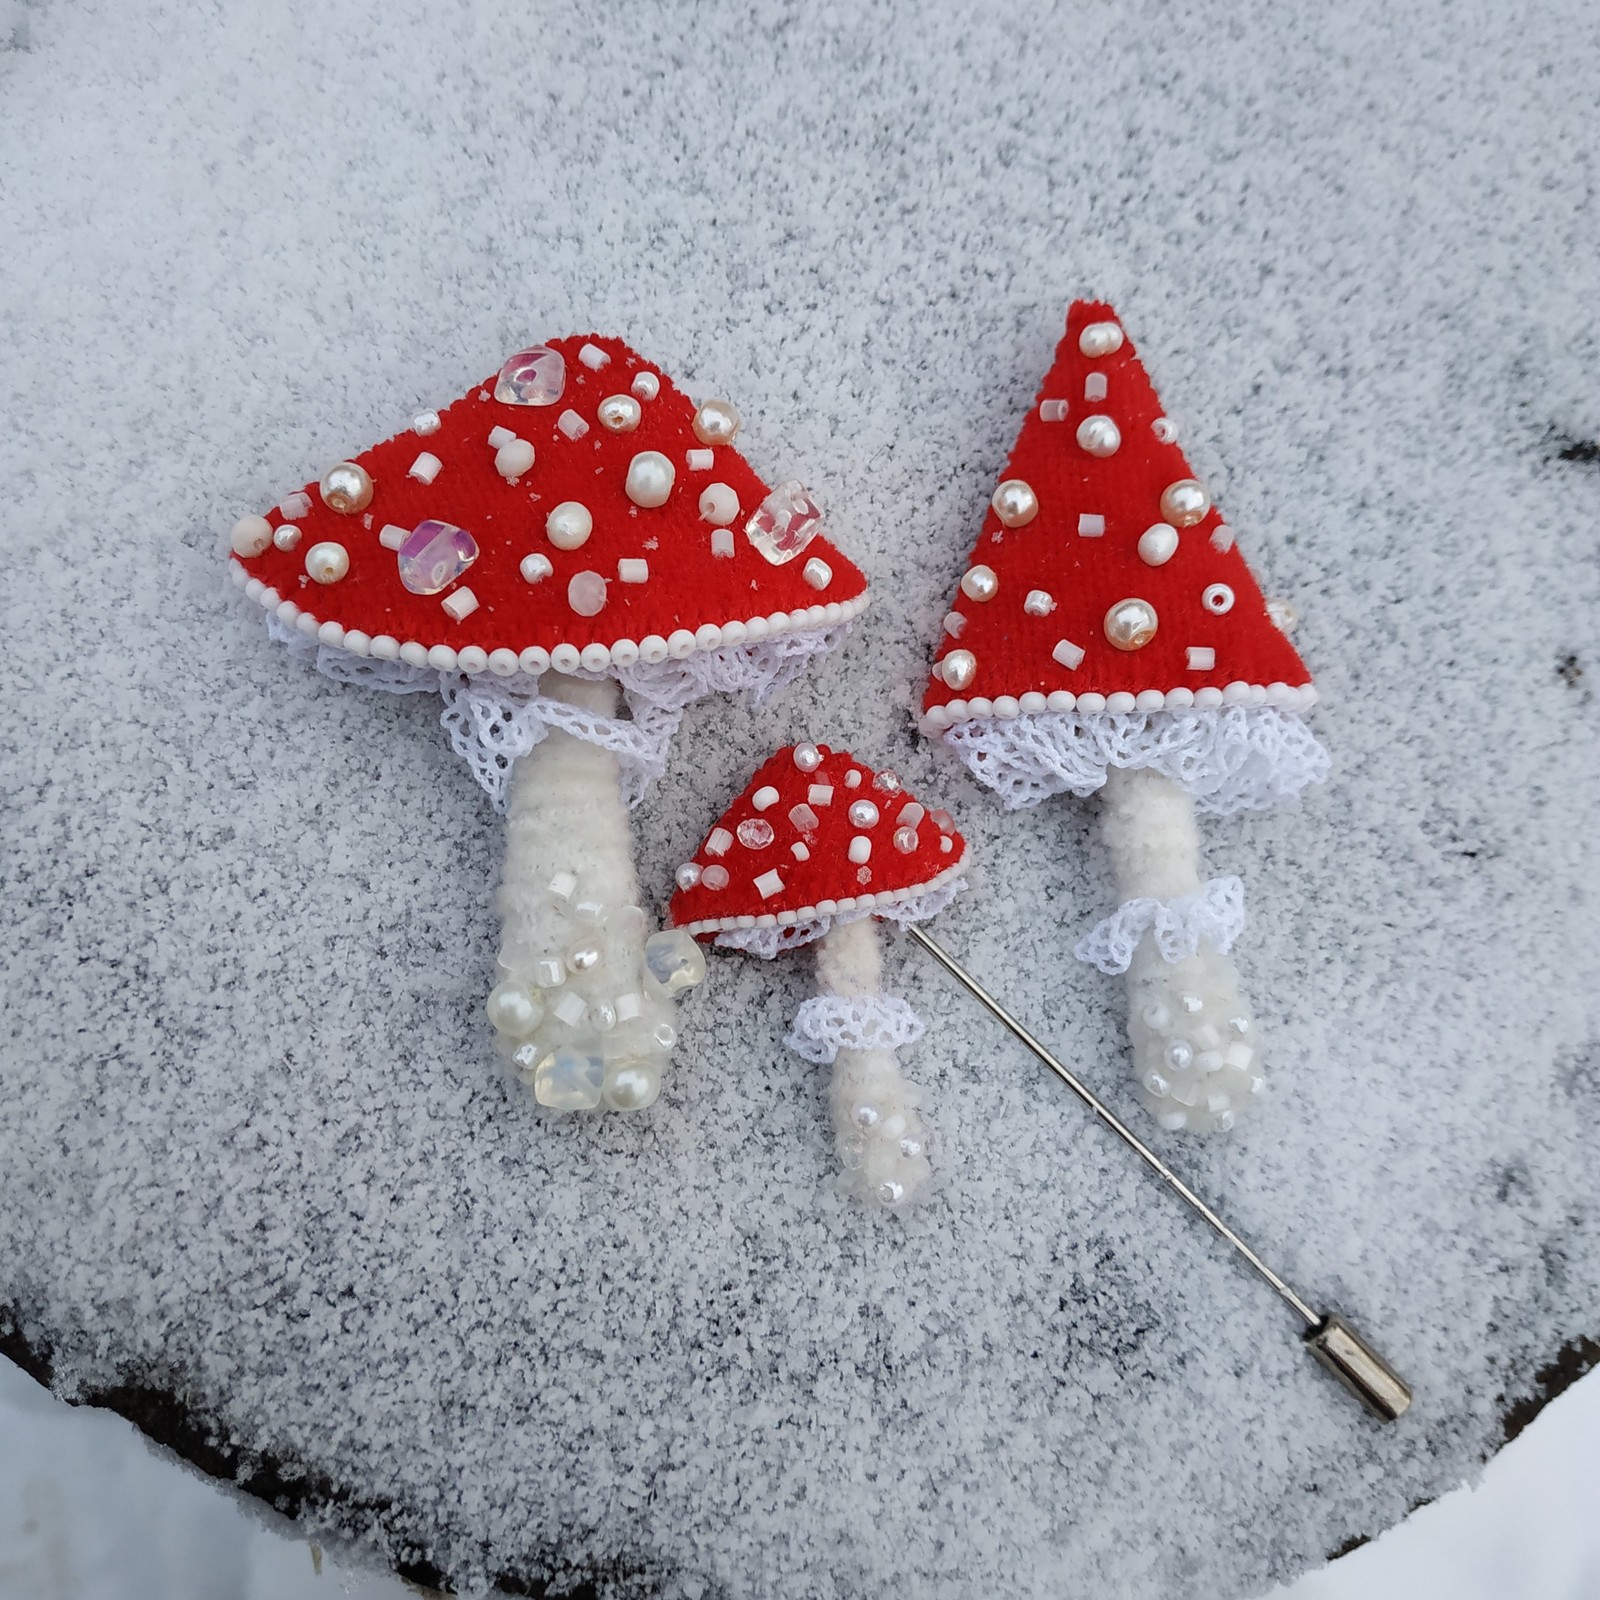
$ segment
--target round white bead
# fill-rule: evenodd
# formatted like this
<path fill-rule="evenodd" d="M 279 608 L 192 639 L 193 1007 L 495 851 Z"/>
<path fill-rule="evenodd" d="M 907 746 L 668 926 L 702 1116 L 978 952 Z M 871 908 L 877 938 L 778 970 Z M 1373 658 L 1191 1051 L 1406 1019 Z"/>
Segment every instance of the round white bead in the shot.
<path fill-rule="evenodd" d="M 319 541 L 306 552 L 304 562 L 306 574 L 319 584 L 333 584 L 343 579 L 349 571 L 350 561 L 348 552 L 342 544 L 332 541 Z"/>
<path fill-rule="evenodd" d="M 639 401 L 631 395 L 614 394 L 601 401 L 597 411 L 598 420 L 608 431 L 620 433 L 635 430 L 641 421 L 642 411 Z"/>
<path fill-rule="evenodd" d="M 654 508 L 665 504 L 671 494 L 675 479 L 675 469 L 669 458 L 657 451 L 645 451 L 637 454 L 631 459 L 625 482 L 625 492 L 633 503 L 643 508 Z"/>
<path fill-rule="evenodd" d="M 712 526 L 724 526 L 730 523 L 737 517 L 740 507 L 737 494 L 728 484 L 715 482 L 706 487 L 699 496 L 698 506 L 700 518 Z"/>
<path fill-rule="evenodd" d="M 654 400 L 658 395 L 660 390 L 660 381 L 657 375 L 648 371 L 641 371 L 634 377 L 630 386 L 632 394 L 644 401 Z"/>
<path fill-rule="evenodd" d="M 583 668 L 596 672 L 604 671 L 611 664 L 611 653 L 609 647 L 602 643 L 594 642 L 583 647 L 580 656 L 580 662 Z"/>
<path fill-rule="evenodd" d="M 880 815 L 878 807 L 871 800 L 861 799 L 852 803 L 848 811 L 849 820 L 856 828 L 870 828 L 877 824 Z"/>
<path fill-rule="evenodd" d="M 1158 620 L 1154 607 L 1144 599 L 1130 598 L 1118 602 L 1108 609 L 1103 624 L 1103 630 L 1108 641 L 1116 648 L 1123 651 L 1134 651 L 1148 644 L 1157 632 Z"/>
<path fill-rule="evenodd" d="M 440 644 L 428 649 L 426 656 L 427 665 L 432 669 L 443 672 L 454 672 L 457 668 L 458 662 L 457 653 L 453 647 Z"/>
<path fill-rule="evenodd" d="M 491 673 L 498 676 L 510 676 L 518 670 L 518 658 L 516 653 L 507 648 L 501 647 L 490 652 L 488 659 L 488 668 Z"/>
<path fill-rule="evenodd" d="M 533 445 L 520 438 L 515 438 L 497 449 L 494 463 L 497 473 L 508 482 L 515 482 L 534 466 L 535 454 Z"/>
<path fill-rule="evenodd" d="M 334 512 L 345 515 L 355 514 L 364 510 L 371 501 L 373 494 L 373 481 L 365 469 L 355 462 L 342 462 L 329 470 L 320 481 L 319 489 L 322 500 Z"/>
<path fill-rule="evenodd" d="M 1211 508 L 1208 492 L 1196 479 L 1183 479 L 1168 485 L 1160 497 L 1161 517 L 1179 529 L 1193 526 L 1202 520 Z"/>
<path fill-rule="evenodd" d="M 1135 696 L 1131 692 L 1123 691 L 1115 691 L 1106 698 L 1106 709 L 1108 713 L 1117 714 L 1126 714 L 1135 710 L 1136 702 Z"/>
<path fill-rule="evenodd" d="M 1096 414 L 1085 418 L 1079 425 L 1076 434 L 1077 444 L 1087 453 L 1095 457 L 1108 457 L 1117 451 L 1121 442 L 1120 429 L 1111 417 L 1101 414 Z"/>
<path fill-rule="evenodd" d="M 553 573 L 553 566 L 548 557 L 540 553 L 533 553 L 523 558 L 518 568 L 523 579 L 530 584 L 539 582 Z"/>
<path fill-rule="evenodd" d="M 816 745 L 811 743 L 800 743 L 794 748 L 793 755 L 794 763 L 798 770 L 807 773 L 815 772 L 821 764 L 822 757 Z"/>
<path fill-rule="evenodd" d="M 968 569 L 961 580 L 960 587 L 963 593 L 970 599 L 981 602 L 986 602 L 992 599 L 998 591 L 999 581 L 993 570 L 986 565 L 979 564 Z"/>
<path fill-rule="evenodd" d="M 1114 353 L 1121 348 L 1124 341 L 1123 331 L 1117 323 L 1109 321 L 1101 321 L 1088 324 L 1080 331 L 1079 344 L 1080 353 L 1092 359 L 1099 358 Z"/>
<path fill-rule="evenodd" d="M 1040 507 L 1036 493 L 1024 479 L 1010 479 L 1000 482 L 991 498 L 991 505 L 1001 523 L 1010 529 L 1024 526 L 1035 518 Z"/>
<path fill-rule="evenodd" d="M 557 504 L 546 517 L 546 535 L 555 547 L 565 550 L 577 549 L 587 542 L 592 532 L 593 520 L 588 508 L 580 502 L 567 501 Z"/>
<path fill-rule="evenodd" d="M 554 647 L 549 656 L 549 665 L 559 672 L 571 673 L 579 667 L 581 660 L 581 653 L 578 647 L 568 642 L 562 642 Z"/>
<path fill-rule="evenodd" d="M 738 432 L 741 422 L 740 414 L 731 403 L 723 400 L 707 400 L 700 405 L 694 418 L 693 429 L 697 438 L 705 445 L 725 445 L 730 443 Z"/>
<path fill-rule="evenodd" d="M 459 650 L 457 656 L 457 665 L 460 671 L 474 675 L 484 672 L 488 664 L 488 654 L 481 647 L 469 646 Z"/>
<path fill-rule="evenodd" d="M 1178 549 L 1179 537 L 1176 529 L 1167 522 L 1158 522 L 1146 529 L 1139 539 L 1137 548 L 1140 559 L 1148 566 L 1159 567 L 1171 559 Z"/>
<path fill-rule="evenodd" d="M 948 653 L 939 665 L 938 669 L 948 687 L 960 691 L 970 686 L 976 675 L 977 662 L 973 652 L 959 649 Z"/>
<path fill-rule="evenodd" d="M 1231 610 L 1235 602 L 1234 592 L 1228 584 L 1214 583 L 1205 588 L 1201 597 L 1202 606 L 1209 612 L 1216 615 L 1225 614 Z"/>
<path fill-rule="evenodd" d="M 589 617 L 597 615 L 605 606 L 607 586 L 604 577 L 592 570 L 576 573 L 569 582 L 567 594 L 569 607 L 579 616 Z"/>
<path fill-rule="evenodd" d="M 656 633 L 645 637 L 639 644 L 640 659 L 647 664 L 656 665 L 668 659 L 669 651 L 666 639 Z"/>
<path fill-rule="evenodd" d="M 633 666 L 640 658 L 640 646 L 632 639 L 622 638 L 613 642 L 610 649 L 611 660 L 613 664 L 624 667 Z"/>
<path fill-rule="evenodd" d="M 278 549 L 284 551 L 293 551 L 300 542 L 302 531 L 298 526 L 292 523 L 279 524 L 272 536 L 272 543 Z"/>
<path fill-rule="evenodd" d="M 248 558 L 260 555 L 273 541 L 273 528 L 266 518 L 258 516 L 246 516 L 238 521 L 233 527 L 230 538 L 231 547 L 235 555 Z"/>

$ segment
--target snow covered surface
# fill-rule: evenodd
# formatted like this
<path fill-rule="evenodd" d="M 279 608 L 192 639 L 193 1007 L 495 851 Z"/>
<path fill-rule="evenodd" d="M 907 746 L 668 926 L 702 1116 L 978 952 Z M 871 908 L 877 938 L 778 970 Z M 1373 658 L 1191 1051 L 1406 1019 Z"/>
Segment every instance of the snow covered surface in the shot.
<path fill-rule="evenodd" d="M 1552 434 L 1600 431 L 1589 126 L 1600 34 L 1592 7 L 1191 5 L 658 7 L 634 12 L 400 4 L 263 8 L 15 2 L 0 9 L 0 237 L 0 440 L 4 984 L 0 991 L 0 1288 L 71 1392 L 127 1376 L 170 1385 L 239 1445 L 332 1479 L 349 1497 L 308 1514 L 306 1533 L 431 1562 L 467 1585 L 497 1571 L 607 1575 L 620 1591 L 677 1595 L 1251 1593 L 1456 1482 L 1500 1437 L 1499 1412 L 1570 1335 L 1596 1331 L 1600 1217 L 1590 1174 L 1600 1102 L 1596 472 L 1556 460 Z M 943 604 L 1073 292 L 1112 297 L 1269 592 L 1294 597 L 1336 774 L 1300 808 L 1208 824 L 1208 869 L 1245 877 L 1253 924 L 1235 951 L 1270 1038 L 1271 1094 L 1228 1143 L 1163 1147 L 1307 1292 L 1348 1312 L 1418 1385 L 1414 1415 L 1380 1432 L 1304 1357 L 1278 1304 L 1226 1262 L 973 1006 L 892 935 L 886 977 L 931 1023 L 908 1060 L 942 1136 L 943 1192 L 912 1220 L 874 1219 L 832 1197 L 822 1077 L 779 1042 L 811 979 L 805 963 L 716 958 L 660 1105 L 641 1119 L 552 1120 L 501 1082 L 479 1010 L 490 979 L 499 824 L 425 704 L 328 684 L 275 647 L 221 574 L 220 532 L 543 331 L 614 328 L 704 393 L 734 398 L 758 469 L 803 477 L 879 593 L 843 653 L 757 714 L 718 700 L 688 712 L 668 777 L 637 816 L 643 881 L 659 885 L 766 751 L 805 735 L 841 740 L 953 808 L 975 851 L 974 886 L 933 930 L 1122 1104 L 1121 986 L 1071 964 L 1069 945 L 1113 900 L 1089 804 L 1063 799 L 1012 817 L 913 732 L 911 708 Z"/>

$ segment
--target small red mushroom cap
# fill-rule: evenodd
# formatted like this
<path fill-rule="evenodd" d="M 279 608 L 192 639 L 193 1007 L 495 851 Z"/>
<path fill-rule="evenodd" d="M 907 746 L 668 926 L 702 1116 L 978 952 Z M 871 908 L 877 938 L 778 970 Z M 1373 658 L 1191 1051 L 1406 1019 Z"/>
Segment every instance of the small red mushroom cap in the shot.
<path fill-rule="evenodd" d="M 946 811 L 929 811 L 912 797 L 892 771 L 876 771 L 847 753 L 824 745 L 797 744 L 776 752 L 758 771 L 713 828 L 691 862 L 680 867 L 669 914 L 674 924 L 698 936 L 738 927 L 785 926 L 906 901 L 956 878 L 967 868 L 967 845 Z"/>
<path fill-rule="evenodd" d="M 971 718 L 1053 710 L 1122 711 L 1269 703 L 1296 709 L 1315 698 L 1308 671 L 1269 611 L 1229 528 L 1193 472 L 1132 343 L 1110 305 L 1079 301 L 1069 311 L 1063 340 L 1003 472 L 950 611 L 924 703 L 924 727 L 931 732 Z"/>
<path fill-rule="evenodd" d="M 356 654 L 468 672 L 622 667 L 839 623 L 858 614 L 867 601 L 865 576 L 823 534 L 820 514 L 796 483 L 769 487 L 730 442 L 740 426 L 737 412 L 723 401 L 695 405 L 669 378 L 619 340 L 593 334 L 555 339 L 512 357 L 498 374 L 286 498 L 263 518 L 245 518 L 233 532 L 235 579 L 285 623 Z"/>

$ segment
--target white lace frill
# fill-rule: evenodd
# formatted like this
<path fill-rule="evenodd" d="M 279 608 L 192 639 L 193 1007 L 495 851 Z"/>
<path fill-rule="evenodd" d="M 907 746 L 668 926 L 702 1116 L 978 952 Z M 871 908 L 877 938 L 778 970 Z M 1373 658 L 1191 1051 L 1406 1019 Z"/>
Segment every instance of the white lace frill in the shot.
<path fill-rule="evenodd" d="M 556 729 L 611 751 L 618 759 L 625 802 L 634 807 L 665 770 L 669 746 L 690 703 L 714 693 L 748 693 L 757 704 L 799 675 L 813 658 L 839 645 L 850 625 L 781 634 L 761 641 L 697 651 L 686 659 L 590 672 L 580 668 L 570 675 L 594 680 L 611 675 L 619 682 L 628 717 L 604 717 L 541 694 L 538 674 L 464 674 L 357 656 L 342 648 L 321 643 L 268 614 L 268 634 L 331 679 L 397 694 L 436 692 L 445 700 L 441 720 L 452 744 L 502 815 L 506 811 L 508 778 L 513 765 Z"/>
<path fill-rule="evenodd" d="M 1330 757 L 1298 715 L 1275 706 L 1231 706 L 1213 710 L 1173 709 L 1122 714 L 1071 711 L 1028 713 L 1010 719 L 977 718 L 955 724 L 942 734 L 978 780 L 997 791 L 1007 809 L 1020 809 L 1064 791 L 1083 797 L 1103 787 L 1108 767 L 1153 768 L 1188 789 L 1200 812 L 1218 815 L 1267 808 L 1295 796 L 1309 784 L 1326 780 Z"/>
<path fill-rule="evenodd" d="M 965 877 L 956 877 L 921 893 L 895 902 L 851 910 L 788 925 L 727 929 L 717 932 L 714 942 L 718 947 L 744 952 L 768 959 L 811 943 L 825 936 L 831 929 L 871 916 L 905 925 L 932 917 L 945 909 L 966 884 Z"/>
<path fill-rule="evenodd" d="M 1163 960 L 1173 964 L 1195 954 L 1202 940 L 1218 951 L 1227 952 L 1242 932 L 1246 922 L 1244 887 L 1238 876 L 1212 878 L 1200 892 L 1165 901 L 1143 896 L 1125 902 L 1076 943 L 1074 953 L 1077 959 L 1107 974 L 1126 973 L 1143 936 L 1150 931 Z"/>
<path fill-rule="evenodd" d="M 816 996 L 801 1004 L 784 1042 L 805 1059 L 820 1065 L 831 1064 L 841 1050 L 895 1050 L 916 1042 L 924 1034 L 924 1024 L 906 1001 L 897 997 L 878 994 L 862 996 Z"/>

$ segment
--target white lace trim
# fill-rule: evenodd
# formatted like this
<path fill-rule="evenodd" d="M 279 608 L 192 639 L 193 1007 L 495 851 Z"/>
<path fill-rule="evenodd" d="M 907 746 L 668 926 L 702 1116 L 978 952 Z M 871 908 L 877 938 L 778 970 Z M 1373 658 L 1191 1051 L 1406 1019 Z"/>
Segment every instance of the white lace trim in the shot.
<path fill-rule="evenodd" d="M 1163 901 L 1147 896 L 1126 901 L 1080 940 L 1073 951 L 1077 959 L 1108 974 L 1126 973 L 1143 936 L 1150 931 L 1164 961 L 1173 964 L 1195 954 L 1202 940 L 1221 953 L 1229 950 L 1246 925 L 1244 886 L 1237 876 L 1212 878 L 1200 892 Z"/>
<path fill-rule="evenodd" d="M 814 657 L 833 651 L 848 631 L 850 622 L 817 630 L 784 632 L 761 641 L 697 651 L 686 659 L 613 668 L 609 674 L 578 669 L 569 675 L 590 679 L 615 676 L 630 714 L 627 718 L 607 718 L 541 694 L 538 674 L 471 675 L 358 656 L 305 634 L 268 613 L 268 634 L 329 678 L 398 694 L 438 692 L 446 703 L 440 719 L 454 750 L 465 760 L 499 812 L 506 811 L 508 776 L 515 761 L 526 755 L 555 728 L 608 750 L 618 757 L 625 802 L 634 807 L 665 770 L 669 746 L 690 703 L 709 694 L 745 692 L 758 704 L 799 675 Z"/>
<path fill-rule="evenodd" d="M 1025 808 L 1062 791 L 1085 797 L 1103 786 L 1108 767 L 1153 768 L 1187 788 L 1200 812 L 1223 816 L 1242 810 L 1264 809 L 1293 797 L 1311 783 L 1326 781 L 1330 764 L 1328 754 L 1298 715 L 1275 706 L 1236 706 L 1217 709 L 1189 709 L 1123 713 L 1069 711 L 1028 713 L 1012 719 L 970 719 L 953 725 L 942 735 L 978 780 L 997 791 L 1007 809 Z"/>
<path fill-rule="evenodd" d="M 818 940 L 834 928 L 869 917 L 877 917 L 904 925 L 931 917 L 942 911 L 967 886 L 964 876 L 953 876 L 919 893 L 891 902 L 818 916 L 786 925 L 726 929 L 717 933 L 714 942 L 717 947 L 740 951 L 768 959 Z"/>
<path fill-rule="evenodd" d="M 894 1050 L 915 1043 L 925 1032 L 924 1024 L 904 999 L 879 994 L 862 996 L 819 996 L 806 1000 L 799 1008 L 784 1043 L 807 1060 L 818 1064 L 831 1064 L 841 1050 Z"/>

